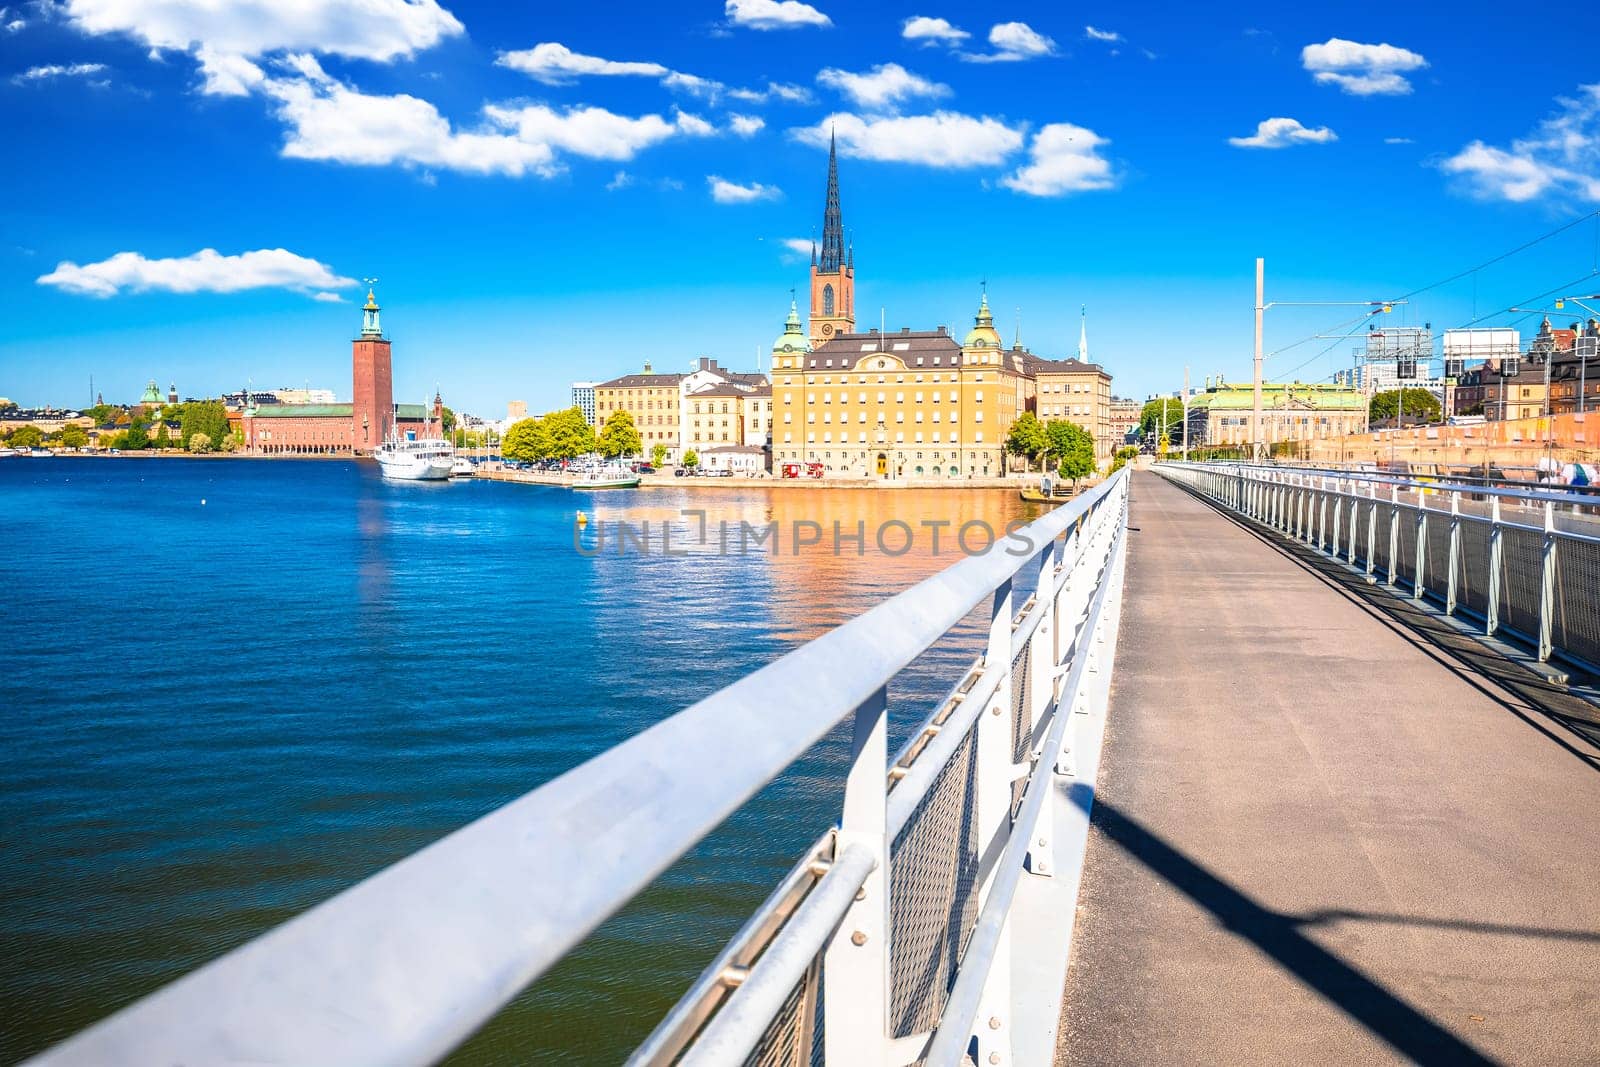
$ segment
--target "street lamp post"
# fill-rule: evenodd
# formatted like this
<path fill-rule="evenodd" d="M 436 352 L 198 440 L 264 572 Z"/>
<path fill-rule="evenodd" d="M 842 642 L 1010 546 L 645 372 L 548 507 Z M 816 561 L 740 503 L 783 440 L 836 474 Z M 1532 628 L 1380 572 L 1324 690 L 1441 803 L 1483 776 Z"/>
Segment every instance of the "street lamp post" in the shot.
<path fill-rule="evenodd" d="M 1407 303 L 1403 300 L 1373 301 L 1264 301 L 1264 258 L 1258 257 L 1256 261 L 1256 283 L 1253 398 L 1251 425 L 1251 451 L 1253 461 L 1260 462 L 1265 458 L 1266 449 L 1262 431 L 1263 411 L 1263 318 L 1265 310 L 1277 306 L 1366 306 L 1372 308 L 1369 315 L 1391 312 L 1396 305 Z"/>
<path fill-rule="evenodd" d="M 1581 352 L 1576 350 L 1577 342 L 1575 338 L 1575 353 L 1578 357 L 1580 377 L 1577 412 L 1583 415 L 1586 411 L 1586 372 L 1587 360 Z M 1566 301 L 1571 301 L 1588 312 L 1592 317 L 1600 318 L 1600 312 L 1582 301 L 1589 300 L 1600 300 L 1600 294 L 1590 294 L 1579 297 L 1575 295 L 1556 299 L 1555 305 L 1558 310 L 1563 309 Z"/>

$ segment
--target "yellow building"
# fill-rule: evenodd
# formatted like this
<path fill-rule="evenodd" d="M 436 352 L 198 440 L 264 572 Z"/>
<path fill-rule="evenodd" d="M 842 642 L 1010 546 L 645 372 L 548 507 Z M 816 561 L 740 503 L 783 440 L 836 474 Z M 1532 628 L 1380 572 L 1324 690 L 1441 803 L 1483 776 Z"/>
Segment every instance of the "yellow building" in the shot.
<path fill-rule="evenodd" d="M 838 335 L 814 349 L 795 345 L 800 326 L 794 310 L 773 357 L 773 465 L 789 462 L 820 462 L 829 476 L 887 479 L 996 477 L 1006 471 L 1004 445 L 1012 422 L 1025 406 L 1028 393 L 1027 353 L 1003 350 L 984 296 L 973 329 L 960 344 L 944 329 L 883 335 L 876 331 Z"/>
<path fill-rule="evenodd" d="M 1067 421 L 1083 427 L 1094 439 L 1097 464 L 1108 461 L 1120 440 L 1114 432 L 1111 414 L 1111 376 L 1100 365 L 1073 359 L 1054 361 L 1034 358 L 1031 363 L 1035 384 L 1036 417 L 1042 422 Z"/>
<path fill-rule="evenodd" d="M 667 446 L 671 460 L 680 457 L 680 393 L 684 374 L 654 374 L 647 362 L 642 373 L 627 375 L 594 385 L 595 427 L 597 431 L 614 412 L 626 411 L 632 416 L 641 440 L 643 453 L 648 456 L 658 444 Z"/>

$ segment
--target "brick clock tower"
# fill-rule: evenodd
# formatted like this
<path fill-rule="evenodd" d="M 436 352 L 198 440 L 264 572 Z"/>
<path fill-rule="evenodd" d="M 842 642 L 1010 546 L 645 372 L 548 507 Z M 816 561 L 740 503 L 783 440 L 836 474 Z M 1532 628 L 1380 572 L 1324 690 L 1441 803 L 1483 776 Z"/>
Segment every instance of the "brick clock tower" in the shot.
<path fill-rule="evenodd" d="M 810 335 L 814 348 L 840 334 L 855 331 L 853 246 L 847 249 L 844 239 L 839 195 L 835 144 L 831 136 L 823 239 L 820 258 L 814 245 L 811 270 Z"/>
<path fill-rule="evenodd" d="M 357 453 L 371 453 L 386 439 L 394 425 L 391 350 L 390 341 L 383 336 L 379 320 L 379 308 L 371 287 L 363 311 L 363 323 L 360 336 L 353 341 L 353 447 Z"/>

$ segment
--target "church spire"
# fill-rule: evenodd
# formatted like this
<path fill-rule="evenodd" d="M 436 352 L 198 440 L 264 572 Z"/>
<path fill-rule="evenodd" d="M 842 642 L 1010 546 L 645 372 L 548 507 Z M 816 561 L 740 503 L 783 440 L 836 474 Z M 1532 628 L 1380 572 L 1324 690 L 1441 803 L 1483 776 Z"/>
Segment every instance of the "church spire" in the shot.
<path fill-rule="evenodd" d="M 1080 337 L 1078 348 L 1078 359 L 1082 362 L 1088 362 L 1088 347 L 1086 329 L 1086 306 L 1081 306 L 1080 312 L 1081 314 Z"/>
<path fill-rule="evenodd" d="M 823 272 L 832 273 L 839 272 L 844 264 L 845 256 L 844 242 L 838 183 L 836 148 L 836 138 L 830 130 L 830 150 L 822 249 L 819 267 Z"/>

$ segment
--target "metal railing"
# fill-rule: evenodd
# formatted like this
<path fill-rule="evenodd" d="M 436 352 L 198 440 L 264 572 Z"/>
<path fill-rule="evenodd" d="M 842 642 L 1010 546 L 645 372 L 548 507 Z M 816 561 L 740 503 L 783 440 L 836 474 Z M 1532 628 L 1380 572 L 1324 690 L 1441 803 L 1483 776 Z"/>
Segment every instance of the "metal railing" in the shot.
<path fill-rule="evenodd" d="M 1486 635 L 1525 644 L 1541 664 L 1559 658 L 1591 673 L 1600 671 L 1600 506 L 1593 496 L 1550 489 L 1524 490 L 1329 471 L 1313 471 L 1230 464 L 1165 463 L 1155 470 L 1251 520 L 1305 543 L 1416 600 L 1437 603 L 1447 616 L 1471 620 Z"/>
<path fill-rule="evenodd" d="M 1011 906 L 1025 880 L 1054 878 L 1066 844 L 1087 833 L 1083 782 L 1067 815 L 1053 815 L 1083 760 L 1093 770 L 1108 689 L 1125 556 L 1128 474 L 1125 470 L 1030 525 L 338 895 L 39 1056 L 36 1063 L 426 1063 L 445 1056 L 838 724 L 851 722 L 853 742 L 840 813 L 634 1055 L 631 1062 L 804 1064 L 1012 1062 Z M 887 747 L 887 698 L 901 671 L 985 603 L 990 614 L 986 648 L 891 761 Z M 1065 935 L 1047 940 L 1065 969 Z M 1052 918 L 1070 932 L 1071 906 Z"/>

